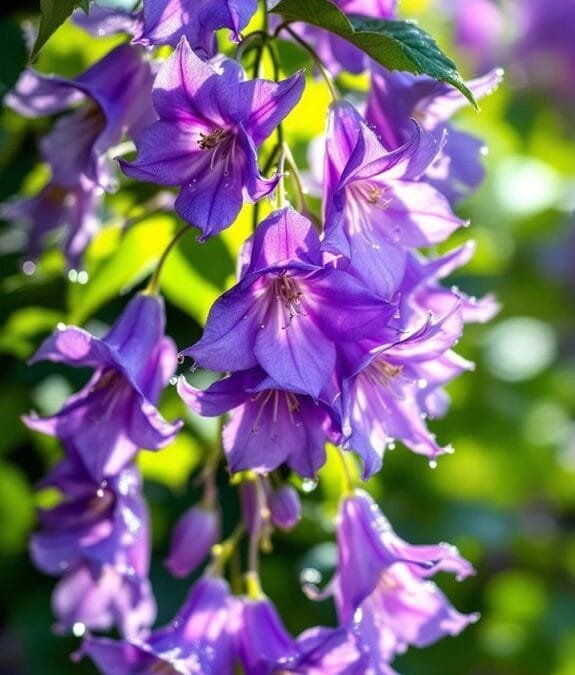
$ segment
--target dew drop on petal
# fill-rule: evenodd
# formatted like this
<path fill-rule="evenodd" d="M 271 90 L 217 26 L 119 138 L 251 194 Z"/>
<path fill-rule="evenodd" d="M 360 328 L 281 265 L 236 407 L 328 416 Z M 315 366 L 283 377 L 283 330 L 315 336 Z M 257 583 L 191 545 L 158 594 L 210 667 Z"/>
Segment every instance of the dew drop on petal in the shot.
<path fill-rule="evenodd" d="M 172 386 L 175 386 L 177 383 L 178 379 L 176 376 L 172 376 L 169 380 L 169 384 Z"/>
<path fill-rule="evenodd" d="M 435 460 L 430 460 L 429 463 L 429 467 L 432 469 L 436 469 L 437 467 L 437 461 Z"/>
<path fill-rule="evenodd" d="M 85 634 L 86 630 L 86 626 L 84 623 L 80 622 L 75 622 L 72 627 L 72 632 L 75 637 L 81 637 Z"/>
<path fill-rule="evenodd" d="M 26 260 L 22 265 L 22 270 L 25 275 L 29 276 L 33 275 L 36 271 L 37 267 L 35 263 L 30 260 Z"/>

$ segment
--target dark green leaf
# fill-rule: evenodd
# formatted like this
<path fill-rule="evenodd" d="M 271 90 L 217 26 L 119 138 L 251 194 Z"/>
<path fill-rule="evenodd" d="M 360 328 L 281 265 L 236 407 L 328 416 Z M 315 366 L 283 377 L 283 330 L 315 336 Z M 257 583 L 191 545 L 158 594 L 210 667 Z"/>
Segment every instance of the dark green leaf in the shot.
<path fill-rule="evenodd" d="M 462 79 L 455 64 L 441 50 L 433 38 L 411 21 L 396 21 L 345 15 L 340 9 L 329 0 L 282 0 L 273 11 L 281 15 L 288 21 L 302 21 L 327 30 L 347 40 L 359 48 L 377 62 L 389 69 L 406 71 L 416 74 L 424 74 L 454 86 L 477 108 L 473 95 Z"/>
<path fill-rule="evenodd" d="M 27 61 L 27 51 L 22 30 L 20 28 L 17 23 L 10 19 L 0 20 L 0 99 L 15 85 L 17 80 Z"/>
<path fill-rule="evenodd" d="M 65 21 L 79 5 L 85 6 L 85 0 L 40 0 L 41 16 L 38 35 L 30 56 L 30 61 L 33 61 L 37 56 L 39 52 L 53 34 Z"/>

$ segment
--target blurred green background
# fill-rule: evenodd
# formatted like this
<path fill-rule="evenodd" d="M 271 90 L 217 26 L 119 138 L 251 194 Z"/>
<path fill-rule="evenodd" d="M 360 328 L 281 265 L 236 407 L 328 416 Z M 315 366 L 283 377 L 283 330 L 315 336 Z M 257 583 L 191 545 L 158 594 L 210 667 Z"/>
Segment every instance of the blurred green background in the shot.
<path fill-rule="evenodd" d="M 475 564 L 477 576 L 460 585 L 445 576 L 438 581 L 460 611 L 481 611 L 482 620 L 456 639 L 447 639 L 427 650 L 411 650 L 393 664 L 404 675 L 575 675 L 575 324 L 574 320 L 575 260 L 575 122 L 538 90 L 516 86 L 512 62 L 505 83 L 482 103 L 481 114 L 465 109 L 456 124 L 483 138 L 490 151 L 485 160 L 488 175 L 481 189 L 458 209 L 472 221 L 471 228 L 453 236 L 445 250 L 472 236 L 479 243 L 476 257 L 452 282 L 473 296 L 494 291 L 503 306 L 500 315 L 488 326 L 468 326 L 457 351 L 477 364 L 476 372 L 463 375 L 449 388 L 453 406 L 445 419 L 431 423 L 441 442 L 454 445 L 455 455 L 442 457 L 434 471 L 425 460 L 399 448 L 387 455 L 383 472 L 368 485 L 401 536 L 414 543 L 453 542 Z M 149 185 L 130 185 L 106 199 L 105 228 L 88 251 L 85 274 L 64 271 L 62 255 L 51 248 L 32 270 L 22 253 L 25 237 L 13 226 L 3 222 L 0 231 L 0 423 L 0 571 L 3 611 L 0 626 L 0 675 L 58 675 L 95 672 L 89 662 L 73 665 L 68 658 L 78 640 L 53 636 L 50 594 L 55 581 L 35 572 L 27 556 L 27 538 L 35 523 L 34 506 L 47 504 L 50 494 L 34 494 L 34 485 L 60 456 L 54 440 L 28 433 L 19 417 L 30 409 L 49 414 L 87 379 L 85 373 L 45 364 L 29 367 L 24 362 L 59 321 L 80 323 L 97 332 L 113 321 L 126 302 L 127 294 L 140 287 L 178 225 L 169 214 L 142 218 L 141 205 L 153 192 Z M 314 624 L 334 621 L 330 603 L 311 603 L 296 588 L 303 568 L 316 567 L 329 577 L 334 561 L 333 520 L 340 486 L 337 463 L 330 461 L 322 473 L 318 488 L 304 496 L 304 519 L 293 533 L 276 536 L 273 554 L 263 559 L 263 584 L 294 633 Z M 168 621 L 184 597 L 190 581 L 173 581 L 162 566 L 170 528 L 178 514 L 199 497 L 191 478 L 216 435 L 216 426 L 188 418 L 190 425 L 172 446 L 158 454 L 144 453 L 141 458 L 154 528 L 153 583 L 159 603 L 159 623 Z M 237 224 L 220 239 L 201 246 L 189 235 L 168 260 L 162 284 L 168 307 L 168 331 L 181 349 L 195 341 L 212 300 L 231 283 L 237 247 L 249 231 L 251 213 L 247 209 Z M 20 192 L 33 193 L 46 178 L 46 170 L 37 166 L 37 139 L 50 127 L 50 120 L 26 121 L 3 109 L 0 134 L 0 202 Z M 64 26 L 48 44 L 38 62 L 39 70 L 73 76 L 107 52 L 119 39 L 91 40 L 76 28 Z M 12 16 L 5 8 L 0 23 L 0 96 L 15 81 L 26 60 L 25 38 L 31 18 L 21 12 Z M 309 83 L 301 111 L 291 116 L 288 126 L 297 159 L 304 164 L 309 140 L 322 131 L 327 95 L 320 84 Z M 449 15 L 427 0 L 404 0 L 401 14 L 418 17 L 460 65 L 464 75 L 474 75 L 473 59 L 453 45 Z M 225 529 L 232 530 L 237 516 L 237 497 L 222 475 Z M 185 414 L 171 387 L 162 403 L 167 418 Z"/>

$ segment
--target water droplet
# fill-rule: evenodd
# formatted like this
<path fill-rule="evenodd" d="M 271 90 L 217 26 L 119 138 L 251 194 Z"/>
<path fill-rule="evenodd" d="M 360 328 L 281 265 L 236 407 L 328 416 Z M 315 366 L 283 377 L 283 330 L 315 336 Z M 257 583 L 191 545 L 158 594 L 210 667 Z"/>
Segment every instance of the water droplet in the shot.
<path fill-rule="evenodd" d="M 96 491 L 96 496 L 99 498 L 103 498 L 105 494 L 104 489 L 100 488 Z"/>
<path fill-rule="evenodd" d="M 480 149 L 480 154 L 483 156 L 487 156 L 489 153 L 489 148 L 486 146 L 482 146 Z"/>
<path fill-rule="evenodd" d="M 435 460 L 430 460 L 429 463 L 429 467 L 432 469 L 436 469 L 437 467 L 437 461 Z"/>
<path fill-rule="evenodd" d="M 264 329 L 265 328 L 265 324 L 263 323 L 261 324 L 260 325 L 260 329 Z"/>
<path fill-rule="evenodd" d="M 86 630 L 86 627 L 84 623 L 79 622 L 75 622 L 72 627 L 72 632 L 75 637 L 81 637 L 85 634 Z"/>
<path fill-rule="evenodd" d="M 318 482 L 317 480 L 307 478 L 303 480 L 302 484 L 302 488 L 303 492 L 307 493 L 311 493 L 312 492 L 317 488 Z"/>
<path fill-rule="evenodd" d="M 183 364 L 185 360 L 185 357 L 182 353 L 178 354 L 177 359 L 178 364 Z"/>
<path fill-rule="evenodd" d="M 83 270 L 78 272 L 77 278 L 77 282 L 82 285 L 83 285 L 87 284 L 89 280 L 89 276 L 87 271 Z"/>
<path fill-rule="evenodd" d="M 391 451 L 395 450 L 396 446 L 396 444 L 394 440 L 389 440 L 386 445 L 387 449 Z"/>
<path fill-rule="evenodd" d="M 33 275 L 36 271 L 37 267 L 35 263 L 33 261 L 27 260 L 22 265 L 22 270 L 25 275 L 29 276 Z"/>
<path fill-rule="evenodd" d="M 56 328 L 60 331 L 66 330 L 67 327 L 65 323 L 61 322 L 58 322 Z"/>
<path fill-rule="evenodd" d="M 175 386 L 177 383 L 178 379 L 176 376 L 172 376 L 169 380 L 169 384 L 172 386 Z"/>
<path fill-rule="evenodd" d="M 106 36 L 105 35 L 105 30 L 103 28 L 99 28 L 97 31 L 97 35 L 100 37 Z"/>
<path fill-rule="evenodd" d="M 75 284 L 78 280 L 78 274 L 77 270 L 71 268 L 68 272 L 67 276 L 69 281 Z"/>
<path fill-rule="evenodd" d="M 419 389 L 425 389 L 428 385 L 428 381 L 424 378 L 420 378 L 417 382 L 417 385 Z"/>
<path fill-rule="evenodd" d="M 310 584 L 317 585 L 321 583 L 322 579 L 322 574 L 318 569 L 314 568 L 306 568 L 301 571 L 299 579 L 301 584 Z"/>

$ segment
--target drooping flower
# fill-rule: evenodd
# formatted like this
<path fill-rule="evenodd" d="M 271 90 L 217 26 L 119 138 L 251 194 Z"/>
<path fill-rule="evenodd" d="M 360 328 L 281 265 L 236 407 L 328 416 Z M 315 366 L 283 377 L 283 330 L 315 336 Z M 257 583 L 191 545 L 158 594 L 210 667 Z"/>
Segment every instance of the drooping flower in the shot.
<path fill-rule="evenodd" d="M 304 76 L 300 73 L 278 83 L 260 79 L 243 81 L 243 72 L 236 62 L 224 59 L 219 72 L 199 58 L 183 37 L 175 52 L 161 68 L 154 86 L 153 101 L 160 120 L 144 132 L 137 142 L 138 156 L 133 163 L 122 162 L 124 173 L 136 179 L 181 187 L 175 206 L 176 211 L 185 221 L 199 228 L 204 239 L 223 230 L 235 220 L 242 206 L 244 191 L 250 200 L 257 201 L 275 189 L 279 176 L 268 179 L 261 176 L 257 163 L 257 149 L 299 100 L 304 86 Z"/>
<path fill-rule="evenodd" d="M 236 654 L 246 673 L 253 675 L 269 675 L 287 670 L 298 661 L 298 649 L 295 642 L 286 630 L 276 609 L 273 604 L 266 596 L 256 599 L 242 598 L 234 633 Z"/>
<path fill-rule="evenodd" d="M 174 620 L 166 627 L 155 631 L 146 639 L 134 639 L 127 641 L 117 641 L 105 638 L 86 637 L 80 652 L 93 660 L 103 675 L 136 675 L 144 673 L 182 673 L 198 675 L 221 675 L 233 672 L 234 655 L 233 640 L 230 627 L 233 604 L 228 585 L 223 579 L 203 577 L 193 587 L 186 602 Z"/>
<path fill-rule="evenodd" d="M 32 535 L 30 549 L 34 564 L 45 573 L 63 577 L 53 592 L 53 608 L 62 629 L 69 630 L 77 623 L 90 629 L 107 630 L 116 625 L 124 635 L 134 635 L 151 625 L 155 618 L 155 603 L 148 579 L 150 551 L 148 512 L 141 493 L 141 478 L 134 467 L 125 468 L 116 476 L 98 483 L 73 459 L 64 459 L 43 482 L 43 486 L 55 487 L 62 495 L 62 500 L 56 507 L 39 511 L 40 530 Z"/>
<path fill-rule="evenodd" d="M 283 389 L 259 368 L 253 369 L 237 372 L 213 384 L 205 391 L 197 390 L 180 377 L 177 390 L 185 403 L 197 413 L 204 416 L 219 416 L 231 410 L 230 418 L 223 429 L 223 444 L 231 471 L 235 472 L 249 469 L 266 474 L 286 463 L 301 475 L 313 478 L 325 461 L 325 441 L 337 442 L 339 435 L 335 411 L 326 403 L 314 402 L 310 396 Z"/>
<path fill-rule="evenodd" d="M 181 353 L 194 358 L 202 366 L 218 371 L 246 370 L 259 365 L 274 381 L 273 387 L 318 399 L 333 380 L 337 359 L 349 350 L 355 353 L 355 342 L 370 336 L 376 339 L 386 332 L 387 321 L 393 313 L 394 307 L 368 290 L 348 273 L 323 266 L 319 238 L 310 221 L 288 207 L 273 213 L 258 226 L 244 253 L 245 261 L 239 283 L 217 300 L 210 312 L 203 335 L 199 342 Z"/>
<path fill-rule="evenodd" d="M 218 49 L 214 31 L 223 28 L 230 29 L 232 39 L 237 42 L 240 38 L 240 31 L 245 28 L 257 8 L 257 0 L 167 0 L 143 0 L 143 28 L 135 41 L 147 45 L 177 45 L 181 37 L 185 37 L 192 48 L 203 56 L 212 57 Z"/>
<path fill-rule="evenodd" d="M 108 190 L 115 186 L 114 169 L 108 152 L 120 142 L 125 133 L 133 139 L 155 119 L 151 98 L 153 74 L 141 48 L 121 44 L 75 79 L 69 80 L 55 76 L 49 77 L 28 69 L 22 74 L 14 90 L 6 98 L 7 105 L 26 117 L 39 117 L 63 112 L 75 106 L 70 113 L 61 117 L 52 130 L 42 141 L 41 148 L 43 158 L 51 167 L 53 183 L 62 187 L 73 188 L 84 178 Z"/>
<path fill-rule="evenodd" d="M 2 216 L 9 221 L 23 222 L 27 225 L 28 253 L 32 258 L 37 258 L 41 253 L 50 235 L 59 233 L 68 266 L 73 269 L 81 266 L 83 253 L 99 229 L 101 224 L 98 212 L 103 196 L 103 189 L 82 176 L 78 185 L 72 188 L 66 188 L 50 182 L 36 195 L 5 204 L 2 210 Z"/>
<path fill-rule="evenodd" d="M 168 444 L 181 428 L 182 422 L 171 424 L 165 421 L 155 406 L 162 390 L 174 372 L 176 365 L 175 347 L 171 339 L 164 335 L 164 316 L 163 301 L 159 296 L 138 295 L 129 302 L 124 311 L 103 339 L 96 338 L 85 330 L 72 326 L 59 328 L 46 340 L 32 359 L 32 363 L 43 360 L 66 363 L 74 367 L 91 367 L 95 372 L 85 387 L 66 402 L 60 412 L 48 419 L 30 415 L 24 420 L 30 428 L 57 437 L 66 443 L 72 452 L 76 453 L 94 480 L 98 481 L 115 474 L 131 460 L 139 449 L 155 450 Z"/>
<path fill-rule="evenodd" d="M 356 610 L 375 592 L 388 591 L 393 598 L 394 588 L 398 588 L 402 573 L 423 583 L 440 570 L 455 574 L 459 581 L 474 573 L 472 566 L 462 558 L 456 548 L 447 544 L 429 545 L 412 545 L 399 538 L 370 495 L 359 489 L 353 494 L 344 498 L 341 503 L 336 526 L 338 553 L 338 564 L 332 587 L 340 622 L 344 623 L 353 619 Z M 401 572 L 397 574 L 398 584 L 394 585 L 391 581 L 395 576 L 395 565 Z"/>
<path fill-rule="evenodd" d="M 417 120 L 423 129 L 435 139 L 439 151 L 435 159 L 422 171 L 422 179 L 440 191 L 452 204 L 468 195 L 480 185 L 484 176 L 484 169 L 481 161 L 484 145 L 481 140 L 472 135 L 454 128 L 448 121 L 458 110 L 469 104 L 461 93 L 452 87 L 426 76 L 419 76 L 397 71 L 391 72 L 373 63 L 371 70 L 371 84 L 365 114 L 366 121 L 375 129 L 385 149 L 395 150 L 407 143 L 413 134 L 413 119 Z M 480 99 L 496 89 L 502 78 L 502 71 L 495 69 L 483 76 L 466 83 L 476 99 Z"/>
<path fill-rule="evenodd" d="M 461 335 L 462 321 L 457 299 L 453 298 L 450 312 L 444 316 L 428 321 L 416 331 L 390 344 L 374 347 L 357 370 L 344 382 L 343 393 L 344 424 L 350 437 L 349 444 L 363 459 L 363 477 L 367 478 L 380 469 L 386 448 L 398 440 L 416 453 L 426 455 L 432 462 L 438 455 L 451 450 L 439 446 L 434 436 L 427 427 L 425 419 L 439 412 L 437 406 L 429 405 L 427 398 L 446 383 L 446 370 L 450 379 L 470 365 L 449 350 Z"/>
<path fill-rule="evenodd" d="M 436 157 L 441 144 L 412 124 L 412 133 L 409 141 L 396 150 L 388 152 L 354 107 L 346 102 L 338 102 L 330 108 L 326 140 L 325 197 L 325 233 L 324 248 L 349 259 L 351 272 L 383 297 L 389 298 L 397 289 L 405 271 L 407 252 L 409 248 L 430 246 L 442 241 L 462 223 L 452 212 L 445 198 L 431 186 L 418 180 Z"/>
<path fill-rule="evenodd" d="M 213 545 L 217 543 L 220 537 L 220 514 L 216 509 L 200 505 L 191 507 L 178 520 L 172 532 L 169 555 L 166 561 L 166 566 L 174 577 L 184 577 L 190 574 L 204 561 Z"/>

